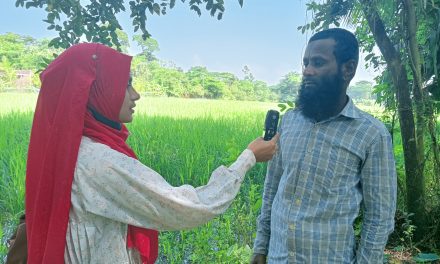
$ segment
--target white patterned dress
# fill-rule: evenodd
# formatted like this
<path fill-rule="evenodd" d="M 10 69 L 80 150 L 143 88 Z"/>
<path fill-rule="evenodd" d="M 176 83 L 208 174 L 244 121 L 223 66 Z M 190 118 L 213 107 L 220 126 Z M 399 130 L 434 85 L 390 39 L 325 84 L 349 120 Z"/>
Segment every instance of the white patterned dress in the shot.
<path fill-rule="evenodd" d="M 195 188 L 189 185 L 174 187 L 169 184 L 158 173 L 134 159 L 114 150 L 107 146 L 93 141 L 87 137 L 83 137 L 81 143 L 72 186 L 70 215 L 66 238 L 66 245 L 64 258 L 66 263 L 139 263 L 139 254 L 134 250 L 129 250 L 126 246 L 127 224 L 158 230 L 177 230 L 193 228 L 206 222 L 225 211 L 237 194 L 246 173 L 255 163 L 255 158 L 252 152 L 246 149 L 230 167 L 221 166 L 213 172 L 207 185 Z"/>

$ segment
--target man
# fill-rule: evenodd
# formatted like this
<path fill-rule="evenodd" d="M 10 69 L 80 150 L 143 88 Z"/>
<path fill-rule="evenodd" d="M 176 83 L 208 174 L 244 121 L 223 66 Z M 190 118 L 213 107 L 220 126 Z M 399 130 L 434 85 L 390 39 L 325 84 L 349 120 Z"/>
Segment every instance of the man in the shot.
<path fill-rule="evenodd" d="M 358 43 L 354 35 L 347 30 L 336 28 L 318 32 L 309 40 L 303 59 L 303 78 L 296 104 L 296 109 L 286 112 L 280 125 L 280 134 L 279 149 L 269 165 L 264 190 L 263 201 L 251 263 L 293 263 L 382 263 L 383 252 L 388 236 L 393 229 L 396 200 L 396 172 L 390 136 L 384 125 L 373 117 L 357 108 L 346 94 L 347 87 L 355 74 L 359 55 Z M 360 242 L 356 243 L 353 224 L 362 206 L 363 223 Z"/>

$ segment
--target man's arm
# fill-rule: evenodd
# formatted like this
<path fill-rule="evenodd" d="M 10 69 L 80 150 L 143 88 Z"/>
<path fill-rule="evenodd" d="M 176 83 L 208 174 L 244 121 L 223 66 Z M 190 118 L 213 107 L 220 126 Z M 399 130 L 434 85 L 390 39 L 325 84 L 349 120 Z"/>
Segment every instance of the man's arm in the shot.
<path fill-rule="evenodd" d="M 262 206 L 260 215 L 257 220 L 257 233 L 256 238 L 254 244 L 254 254 L 267 255 L 270 236 L 270 230 L 271 210 L 274 197 L 278 189 L 278 185 L 282 174 L 282 168 L 281 145 L 277 152 L 271 161 L 269 161 L 268 166 L 267 172 L 265 180 L 263 197 L 262 202 Z M 280 135 L 282 135 L 282 132 L 280 128 Z M 281 144 L 281 139 L 278 143 Z"/>
<path fill-rule="evenodd" d="M 361 182 L 363 197 L 364 213 L 362 230 L 360 243 L 357 253 L 357 263 L 382 263 L 383 253 L 388 237 L 394 227 L 394 218 L 396 207 L 397 186 L 396 179 L 396 174 L 392 143 L 389 135 L 382 135 L 375 140 L 368 151 L 366 159 L 362 167 L 361 176 Z"/>

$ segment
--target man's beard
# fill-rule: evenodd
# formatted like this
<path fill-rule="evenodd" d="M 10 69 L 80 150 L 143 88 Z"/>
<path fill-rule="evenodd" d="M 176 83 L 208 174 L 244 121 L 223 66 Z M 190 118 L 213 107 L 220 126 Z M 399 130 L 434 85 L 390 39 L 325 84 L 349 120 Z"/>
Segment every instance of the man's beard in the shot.
<path fill-rule="evenodd" d="M 333 115 L 339 106 L 340 97 L 343 92 L 343 80 L 339 71 L 336 75 L 327 76 L 317 80 L 313 80 L 313 78 L 303 78 L 299 91 L 298 96 L 295 102 L 296 108 L 300 110 L 304 116 L 319 121 L 329 118 Z M 313 82 L 314 85 L 306 87 L 305 82 L 309 82 Z"/>

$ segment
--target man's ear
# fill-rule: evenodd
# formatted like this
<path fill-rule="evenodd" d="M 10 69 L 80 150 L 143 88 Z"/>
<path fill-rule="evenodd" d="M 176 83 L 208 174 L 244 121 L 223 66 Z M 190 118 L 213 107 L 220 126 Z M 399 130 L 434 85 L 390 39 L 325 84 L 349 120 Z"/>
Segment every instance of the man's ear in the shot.
<path fill-rule="evenodd" d="M 353 59 L 343 63 L 342 68 L 342 76 L 344 80 L 344 81 L 349 82 L 352 80 L 356 72 L 357 64 L 357 62 Z"/>

